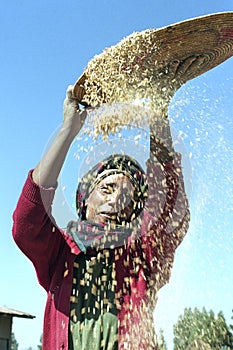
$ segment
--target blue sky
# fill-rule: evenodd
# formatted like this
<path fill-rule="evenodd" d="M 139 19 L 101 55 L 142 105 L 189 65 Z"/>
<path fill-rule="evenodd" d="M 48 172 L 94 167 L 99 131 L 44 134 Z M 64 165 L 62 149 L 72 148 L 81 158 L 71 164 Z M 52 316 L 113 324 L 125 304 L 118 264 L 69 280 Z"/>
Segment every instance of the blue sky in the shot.
<path fill-rule="evenodd" d="M 0 175 L 1 207 L 0 219 L 1 227 L 0 262 L 1 275 L 0 304 L 36 315 L 34 320 L 14 319 L 13 330 L 19 343 L 19 350 L 28 349 L 31 345 L 35 350 L 42 332 L 43 312 L 46 296 L 42 288 L 38 285 L 33 267 L 16 246 L 11 238 L 12 214 L 28 171 L 37 164 L 48 142 L 62 120 L 62 105 L 67 86 L 74 83 L 81 73 L 90 59 L 106 47 L 116 44 L 119 40 L 135 31 L 160 27 L 193 17 L 223 11 L 233 11 L 233 0 L 198 0 L 194 1 L 168 0 L 83 1 L 59 0 L 33 2 L 28 0 L 2 1 L 0 7 L 0 36 L 1 54 L 0 59 L 1 89 L 1 148 L 2 170 Z M 177 133 L 183 134 L 183 143 L 190 160 L 193 171 L 190 201 L 192 218 L 188 235 L 177 251 L 175 264 L 170 284 L 161 290 L 155 321 L 158 328 L 162 327 L 170 350 L 172 349 L 172 327 L 185 307 L 201 307 L 212 308 L 216 313 L 222 309 L 229 323 L 232 309 L 233 280 L 231 268 L 233 264 L 232 252 L 233 246 L 232 221 L 232 140 L 233 60 L 230 59 L 221 65 L 200 77 L 189 82 L 178 91 L 170 106 L 170 116 Z"/>

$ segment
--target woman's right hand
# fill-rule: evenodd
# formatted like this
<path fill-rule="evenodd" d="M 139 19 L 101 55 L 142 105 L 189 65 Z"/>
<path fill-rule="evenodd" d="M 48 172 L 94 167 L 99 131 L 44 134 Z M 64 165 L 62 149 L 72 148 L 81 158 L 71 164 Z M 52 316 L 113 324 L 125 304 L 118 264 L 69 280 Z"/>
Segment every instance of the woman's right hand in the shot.
<path fill-rule="evenodd" d="M 79 108 L 79 102 L 73 95 L 73 86 L 69 85 L 66 92 L 66 97 L 63 104 L 63 126 L 66 128 L 70 128 L 71 132 L 76 136 L 82 127 L 85 121 L 86 117 L 87 114 L 85 109 L 81 110 Z"/>

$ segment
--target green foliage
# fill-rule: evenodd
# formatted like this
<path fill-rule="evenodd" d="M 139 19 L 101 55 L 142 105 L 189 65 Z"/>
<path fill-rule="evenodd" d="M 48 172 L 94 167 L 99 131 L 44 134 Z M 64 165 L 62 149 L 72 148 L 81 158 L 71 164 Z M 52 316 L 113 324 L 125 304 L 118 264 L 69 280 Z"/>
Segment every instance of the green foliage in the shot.
<path fill-rule="evenodd" d="M 230 324 L 230 328 L 233 333 L 233 324 Z M 231 316 L 231 319 L 233 323 L 233 316 Z M 233 309 L 232 312 L 233 314 Z"/>
<path fill-rule="evenodd" d="M 212 350 L 222 350 L 225 346 L 227 350 L 233 349 L 233 335 L 231 331 L 230 327 L 227 326 L 226 321 L 222 312 L 219 312 L 216 317 L 212 310 L 208 311 L 204 308 L 201 311 L 196 308 L 192 311 L 191 307 L 184 310 L 184 314 L 179 317 L 177 322 L 174 326 L 174 350 L 186 350 L 188 346 L 194 343 L 196 339 L 200 339 L 203 343 L 209 344 Z"/>
<path fill-rule="evenodd" d="M 38 350 L 42 350 L 42 336 L 41 334 L 40 340 L 40 344 L 38 345 L 37 346 Z"/>
<path fill-rule="evenodd" d="M 164 336 L 163 331 L 164 330 L 160 329 L 158 339 L 158 350 L 167 350 L 167 347 Z"/>
<path fill-rule="evenodd" d="M 14 333 L 11 333 L 11 350 L 18 350 L 18 345 L 20 344 L 18 344 L 16 339 Z"/>

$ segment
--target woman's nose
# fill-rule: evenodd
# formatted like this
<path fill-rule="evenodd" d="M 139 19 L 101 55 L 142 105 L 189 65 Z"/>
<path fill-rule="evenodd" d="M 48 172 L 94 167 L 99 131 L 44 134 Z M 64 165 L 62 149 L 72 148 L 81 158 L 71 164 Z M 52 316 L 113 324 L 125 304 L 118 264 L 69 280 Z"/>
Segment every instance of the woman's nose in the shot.
<path fill-rule="evenodd" d="M 127 205 L 130 201 L 129 195 L 126 194 L 128 193 L 124 193 L 126 192 L 121 189 L 115 191 L 109 195 L 109 199 L 108 203 L 115 206 L 116 208 L 120 208 L 121 209 L 127 206 Z"/>
<path fill-rule="evenodd" d="M 113 204 L 117 204 L 119 202 L 120 194 L 118 190 L 116 190 L 114 191 L 108 195 L 107 200 L 107 202 Z"/>

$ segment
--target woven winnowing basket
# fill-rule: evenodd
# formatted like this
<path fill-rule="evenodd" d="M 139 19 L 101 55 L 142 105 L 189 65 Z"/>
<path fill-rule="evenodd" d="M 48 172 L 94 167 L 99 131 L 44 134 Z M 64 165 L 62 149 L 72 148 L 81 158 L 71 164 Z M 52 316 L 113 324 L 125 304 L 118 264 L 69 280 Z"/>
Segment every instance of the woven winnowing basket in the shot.
<path fill-rule="evenodd" d="M 153 110 L 161 114 L 166 114 L 169 102 L 179 87 L 189 80 L 194 78 L 215 67 L 231 57 L 233 53 L 233 12 L 225 12 L 196 18 L 158 29 L 150 29 L 140 32 L 133 33 L 114 46 L 107 48 L 100 54 L 95 56 L 88 64 L 82 75 L 75 83 L 73 92 L 75 97 L 83 104 L 95 107 L 104 103 L 127 102 L 138 99 L 149 101 Z M 189 60 L 189 65 L 188 69 L 183 69 Z M 190 64 L 192 60 L 199 64 Z"/>

